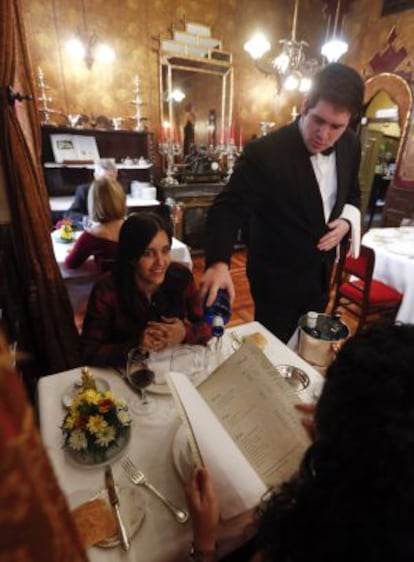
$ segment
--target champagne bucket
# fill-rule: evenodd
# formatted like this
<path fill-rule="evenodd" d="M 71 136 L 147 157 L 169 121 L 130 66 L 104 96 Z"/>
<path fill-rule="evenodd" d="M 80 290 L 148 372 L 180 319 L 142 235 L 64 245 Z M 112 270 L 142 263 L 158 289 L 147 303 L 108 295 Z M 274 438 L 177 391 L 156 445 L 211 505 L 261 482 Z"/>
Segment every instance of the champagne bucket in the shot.
<path fill-rule="evenodd" d="M 303 315 L 299 320 L 298 326 L 299 331 L 298 354 L 309 363 L 322 372 L 327 369 L 334 359 L 337 352 L 348 337 L 350 333 L 348 326 L 341 321 L 327 314 L 318 314 L 316 328 L 320 335 L 316 337 L 306 332 L 305 329 L 307 321 L 307 315 Z"/>

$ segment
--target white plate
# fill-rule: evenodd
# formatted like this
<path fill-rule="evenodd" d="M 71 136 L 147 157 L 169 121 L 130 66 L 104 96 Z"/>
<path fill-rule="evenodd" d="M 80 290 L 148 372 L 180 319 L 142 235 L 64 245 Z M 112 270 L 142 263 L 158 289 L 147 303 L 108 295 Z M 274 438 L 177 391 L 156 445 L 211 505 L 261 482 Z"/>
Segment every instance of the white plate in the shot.
<path fill-rule="evenodd" d="M 121 516 L 125 525 L 128 537 L 132 539 L 136 534 L 140 528 L 145 518 L 145 497 L 141 490 L 137 487 L 128 486 L 120 488 L 116 487 L 119 496 Z M 97 491 L 85 490 L 80 490 L 73 493 L 68 497 L 68 501 L 70 509 L 74 509 L 83 503 L 98 498 L 102 498 L 108 505 L 111 509 L 106 489 Z M 120 545 L 119 537 L 113 537 L 94 545 L 101 548 L 112 548 Z"/>
<path fill-rule="evenodd" d="M 67 387 L 62 395 L 62 403 L 65 408 L 69 409 L 74 398 L 81 390 L 81 387 L 75 386 L 75 382 L 80 382 L 81 378 L 80 377 Z M 94 377 L 96 387 L 98 391 L 104 392 L 110 389 L 109 382 L 105 379 L 97 377 Z"/>
<path fill-rule="evenodd" d="M 180 478 L 184 483 L 188 482 L 191 477 L 192 472 L 194 468 L 194 464 L 188 439 L 187 433 L 184 426 L 180 425 L 173 439 L 172 448 L 173 464 Z"/>
<path fill-rule="evenodd" d="M 173 464 L 182 482 L 187 483 L 191 478 L 194 468 L 191 451 L 186 431 L 184 426 L 180 425 L 173 438 L 172 449 Z M 228 520 L 220 520 L 219 530 L 218 528 L 217 538 L 221 540 L 228 540 L 233 537 L 235 528 L 238 532 L 243 527 L 248 536 L 249 532 L 253 532 L 254 526 L 252 525 L 255 508 L 240 515 Z"/>

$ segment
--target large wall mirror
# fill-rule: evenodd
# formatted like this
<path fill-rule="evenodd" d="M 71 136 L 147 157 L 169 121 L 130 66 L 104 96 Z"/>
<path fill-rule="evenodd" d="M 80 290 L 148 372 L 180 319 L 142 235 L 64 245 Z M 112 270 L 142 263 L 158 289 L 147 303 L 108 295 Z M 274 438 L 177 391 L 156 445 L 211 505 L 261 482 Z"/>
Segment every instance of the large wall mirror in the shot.
<path fill-rule="evenodd" d="M 220 41 L 212 39 L 209 28 L 196 24 L 187 24 L 186 32 L 175 32 L 175 39 L 161 42 L 160 57 L 160 112 L 164 137 L 181 143 L 184 156 L 188 153 L 191 145 L 214 147 L 227 141 L 232 125 L 233 101 L 233 69 L 230 54 L 222 51 Z"/>

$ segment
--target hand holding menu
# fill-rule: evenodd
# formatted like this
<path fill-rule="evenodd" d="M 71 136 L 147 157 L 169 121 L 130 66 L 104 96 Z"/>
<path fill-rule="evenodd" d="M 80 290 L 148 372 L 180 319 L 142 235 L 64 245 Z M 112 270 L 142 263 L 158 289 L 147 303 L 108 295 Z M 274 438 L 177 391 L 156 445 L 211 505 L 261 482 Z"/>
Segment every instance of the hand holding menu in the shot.
<path fill-rule="evenodd" d="M 254 344 L 245 342 L 236 352 L 219 367 L 196 389 L 184 374 L 171 372 L 167 378 L 178 405 L 180 413 L 189 434 L 190 445 L 197 464 L 203 463 L 210 470 L 220 501 L 222 519 L 229 519 L 247 511 L 256 506 L 267 489 L 289 479 L 298 468 L 303 454 L 310 442 L 294 406 L 299 398 L 259 348 Z"/>

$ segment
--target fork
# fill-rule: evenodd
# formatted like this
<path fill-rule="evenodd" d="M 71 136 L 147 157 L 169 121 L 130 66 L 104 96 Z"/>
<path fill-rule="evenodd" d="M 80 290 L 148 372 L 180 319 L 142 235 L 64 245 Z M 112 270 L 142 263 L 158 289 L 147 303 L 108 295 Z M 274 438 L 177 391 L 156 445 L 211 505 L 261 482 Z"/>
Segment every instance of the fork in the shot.
<path fill-rule="evenodd" d="M 188 512 L 177 507 L 160 493 L 152 484 L 147 481 L 144 475 L 127 456 L 121 462 L 122 467 L 133 484 L 138 485 L 136 486 L 142 485 L 146 487 L 157 496 L 172 513 L 175 519 L 180 523 L 184 523 L 188 520 L 189 516 Z"/>

